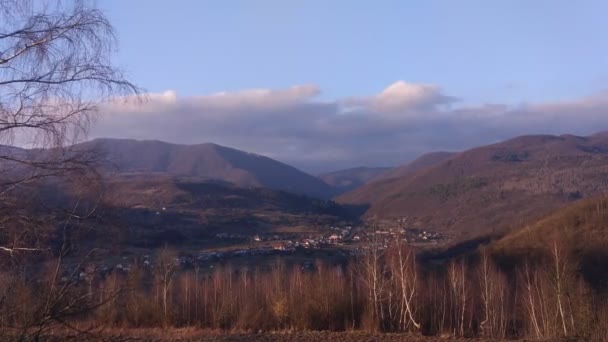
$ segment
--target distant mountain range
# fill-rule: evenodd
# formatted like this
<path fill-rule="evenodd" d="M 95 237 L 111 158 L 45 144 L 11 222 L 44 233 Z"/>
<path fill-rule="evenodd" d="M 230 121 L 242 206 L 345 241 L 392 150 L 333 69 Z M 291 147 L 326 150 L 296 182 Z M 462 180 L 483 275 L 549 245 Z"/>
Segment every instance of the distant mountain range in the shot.
<path fill-rule="evenodd" d="M 262 187 L 320 198 L 330 198 L 336 191 L 329 185 L 317 178 L 293 167 L 261 155 L 242 151 L 210 143 L 194 145 L 180 145 L 157 141 L 144 141 L 121 139 L 97 139 L 78 145 L 77 148 L 97 150 L 101 153 L 105 162 L 105 169 L 121 173 L 164 173 L 179 176 L 197 177 L 203 180 L 218 180 L 232 183 L 241 187 Z"/>
<path fill-rule="evenodd" d="M 180 246 L 218 246 L 229 243 L 247 243 L 253 234 L 274 235 L 290 238 L 336 225 L 359 225 L 361 219 L 439 232 L 451 239 L 448 245 L 430 249 L 421 255 L 421 260 L 439 259 L 471 252 L 484 244 L 499 264 L 508 267 L 543 258 L 552 243 L 559 243 L 568 258 L 578 265 L 582 275 L 594 286 L 608 286 L 608 277 L 604 271 L 608 259 L 606 225 L 608 217 L 608 133 L 600 133 L 588 137 L 540 135 L 524 136 L 462 152 L 437 152 L 426 154 L 407 164 L 393 168 L 355 168 L 327 173 L 315 177 L 290 166 L 266 157 L 213 144 L 180 145 L 157 141 L 141 141 L 121 139 L 99 139 L 77 145 L 62 154 L 63 158 L 79 151 L 101 158 L 101 171 L 105 176 L 97 182 L 83 184 L 72 179 L 51 179 L 17 188 L 12 196 L 20 200 L 7 202 L 0 210 L 6 216 L 19 212 L 18 218 L 44 216 L 44 226 L 38 227 L 51 242 L 59 239 L 48 211 L 63 213 L 77 203 L 82 216 L 95 212 L 95 221 L 75 221 L 74 225 L 86 229 L 75 229 L 70 239 L 81 246 L 106 248 Z M 54 156 L 47 150 L 31 150 L 0 146 L 0 155 L 46 160 Z M 5 160 L 0 166 L 4 176 L 19 174 L 20 168 Z M 19 220 L 8 224 L 23 225 Z"/>
<path fill-rule="evenodd" d="M 237 192 L 237 188 L 263 188 L 323 199 L 335 198 L 338 203 L 365 209 L 364 218 L 381 220 L 398 218 L 408 226 L 447 232 L 461 239 L 520 227 L 572 201 L 605 193 L 608 189 L 608 134 L 600 133 L 588 137 L 540 135 L 523 136 L 502 142 L 461 152 L 437 152 L 424 155 L 408 164 L 394 168 L 356 168 L 326 173 L 315 177 L 288 165 L 263 156 L 213 144 L 181 145 L 157 141 L 142 141 L 123 139 L 99 139 L 76 145 L 74 149 L 98 151 L 104 161 L 102 169 L 110 174 L 150 180 L 151 174 L 195 182 L 225 182 L 227 192 Z M 3 153 L 16 154 L 27 150 L 2 147 Z M 251 192 L 246 195 L 250 199 L 264 192 Z M 159 192 L 153 198 L 163 195 Z"/>
<path fill-rule="evenodd" d="M 353 190 L 389 171 L 392 168 L 380 167 L 358 167 L 321 174 L 318 177 L 331 186 L 335 188 L 337 193 L 342 193 Z"/>
<path fill-rule="evenodd" d="M 239 187 L 260 187 L 289 192 L 316 198 L 328 199 L 358 187 L 391 169 L 361 167 L 331 172 L 315 177 L 296 168 L 264 156 L 210 143 L 191 145 L 174 144 L 155 140 L 144 140 L 100 138 L 61 149 L 29 149 L 0 145 L 0 155 L 39 162 L 54 161 L 58 159 L 67 160 L 76 154 L 94 163 L 102 172 L 112 174 L 160 174 L 184 177 L 192 177 L 199 181 L 219 181 L 229 183 Z M 12 175 L 18 174 L 19 168 L 24 166 L 4 159 L 0 164 L 0 170 L 10 171 Z"/>
<path fill-rule="evenodd" d="M 520 137 L 496 144 L 481 147 L 455 154 L 426 155 L 408 165 L 390 171 L 391 175 L 366 184 L 337 198 L 339 203 L 365 205 L 369 206 L 365 218 L 404 218 L 409 225 L 451 232 L 461 238 L 521 226 L 566 203 L 582 198 L 598 195 L 608 191 L 608 134 L 602 133 L 587 137 L 539 135 Z"/>

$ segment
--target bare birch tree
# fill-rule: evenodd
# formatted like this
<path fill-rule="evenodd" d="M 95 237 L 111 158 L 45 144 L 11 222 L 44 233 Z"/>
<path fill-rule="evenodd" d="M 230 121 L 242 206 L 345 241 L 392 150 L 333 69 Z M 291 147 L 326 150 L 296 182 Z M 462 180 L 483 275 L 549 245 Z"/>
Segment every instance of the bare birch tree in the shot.
<path fill-rule="evenodd" d="M 448 270 L 448 279 L 451 292 L 452 317 L 453 331 L 454 335 L 464 337 L 466 330 L 466 314 L 468 310 L 469 298 L 469 291 L 467 281 L 467 269 L 465 259 L 458 261 L 452 260 L 449 265 Z"/>
<path fill-rule="evenodd" d="M 492 261 L 487 250 L 483 249 L 481 252 L 481 258 L 478 270 L 480 289 L 480 295 L 483 313 L 482 320 L 480 324 L 480 328 L 483 335 L 491 338 L 504 339 L 506 336 L 508 295 L 506 281 L 503 274 L 500 273 Z"/>
<path fill-rule="evenodd" d="M 51 179 L 72 182 L 76 179 L 96 174 L 94 167 L 97 156 L 92 152 L 71 147 L 85 138 L 90 125 L 103 103 L 117 97 L 136 95 L 140 92 L 111 61 L 116 42 L 113 28 L 104 14 L 88 1 L 50 0 L 41 1 L 27 0 L 0 0 L 0 205 L 2 217 L 0 221 L 0 252 L 5 259 L 15 260 L 18 256 L 50 250 L 49 233 L 65 220 L 63 241 L 59 261 L 66 251 L 65 231 L 70 219 L 80 219 L 85 215 L 72 210 L 54 210 L 47 205 L 34 206 L 31 200 L 42 182 Z M 75 286 L 58 285 L 59 264 L 48 290 L 49 299 L 42 309 L 41 319 L 37 323 L 40 332 L 48 325 L 62 320 L 61 316 L 75 307 L 73 299 L 78 299 L 79 310 L 85 310 L 87 305 L 80 307 L 80 303 L 91 303 L 89 290 L 82 297 L 72 290 Z M 58 311 L 54 308 L 67 302 L 69 306 Z M 84 190 L 89 190 L 90 184 Z"/>
<path fill-rule="evenodd" d="M 166 326 L 169 322 L 169 295 L 171 290 L 174 274 L 177 268 L 176 261 L 177 254 L 174 251 L 164 247 L 160 252 L 158 257 L 157 274 L 157 286 L 161 285 L 161 297 L 164 323 Z"/>
<path fill-rule="evenodd" d="M 553 265 L 551 274 L 551 278 L 555 294 L 555 299 L 557 310 L 559 314 L 560 327 L 564 335 L 567 336 L 576 330 L 576 324 L 572 308 L 571 301 L 572 294 L 571 292 L 574 282 L 573 272 L 574 266 L 570 264 L 563 246 L 557 241 L 553 241 L 551 248 L 551 254 Z"/>
<path fill-rule="evenodd" d="M 399 319 L 398 325 L 400 330 L 406 331 L 410 325 L 416 330 L 420 330 L 421 324 L 415 318 L 415 314 L 416 310 L 414 301 L 417 294 L 417 269 L 414 251 L 408 247 L 402 236 L 396 236 L 393 242 L 391 260 L 391 269 L 392 277 L 396 283 L 397 292 L 399 299 L 398 303 L 399 313 L 398 315 Z"/>
<path fill-rule="evenodd" d="M 376 327 L 383 327 L 385 315 L 383 300 L 383 293 L 386 282 L 384 278 L 385 274 L 383 258 L 384 256 L 384 249 L 383 242 L 380 235 L 373 232 L 367 235 L 368 240 L 368 244 L 361 260 L 361 267 L 360 267 L 362 278 L 368 292 L 368 302 L 371 307 L 371 320 Z"/>
<path fill-rule="evenodd" d="M 33 182 L 51 177 L 90 173 L 96 156 L 91 151 L 77 150 L 70 147 L 85 138 L 90 124 L 103 102 L 118 96 L 138 94 L 138 89 L 126 79 L 121 71 L 112 65 L 111 59 L 116 40 L 112 26 L 102 12 L 84 1 L 66 1 L 0 0 L 0 200 L 3 204 L 17 206 L 20 192 Z M 0 250 L 7 253 L 36 250 L 41 248 L 23 243 L 5 243 Z M 26 149 L 11 146 L 28 147 Z"/>

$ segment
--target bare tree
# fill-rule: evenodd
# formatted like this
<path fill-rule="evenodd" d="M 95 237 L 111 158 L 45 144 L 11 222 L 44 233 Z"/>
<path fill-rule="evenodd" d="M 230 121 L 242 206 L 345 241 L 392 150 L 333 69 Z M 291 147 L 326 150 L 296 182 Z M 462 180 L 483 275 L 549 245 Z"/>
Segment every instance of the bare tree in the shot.
<path fill-rule="evenodd" d="M 551 256 L 553 263 L 553 268 L 551 274 L 551 278 L 554 289 L 556 306 L 559 314 L 560 327 L 563 332 L 564 336 L 568 336 L 570 331 L 571 332 L 575 330 L 575 320 L 571 308 L 571 297 L 570 288 L 573 284 L 573 272 L 574 266 L 570 264 L 563 246 L 557 241 L 553 241 L 551 248 Z"/>
<path fill-rule="evenodd" d="M 403 331 L 407 330 L 410 324 L 417 330 L 421 329 L 421 324 L 415 320 L 415 309 L 414 300 L 417 294 L 417 268 L 414 251 L 407 245 L 402 236 L 397 235 L 394 239 L 391 251 L 391 260 L 390 265 L 392 276 L 396 284 L 397 292 L 400 298 L 398 306 L 399 310 L 399 329 Z"/>
<path fill-rule="evenodd" d="M 385 266 L 383 261 L 384 253 L 384 242 L 379 234 L 373 232 L 367 235 L 368 243 L 361 259 L 360 270 L 363 282 L 368 292 L 368 302 L 371 307 L 371 320 L 376 329 L 379 326 L 384 328 L 385 318 L 385 312 L 383 303 L 384 287 L 386 286 L 385 271 Z"/>
<path fill-rule="evenodd" d="M 157 281 L 161 288 L 162 303 L 164 322 L 165 326 L 168 322 L 169 316 L 169 305 L 168 301 L 174 274 L 176 270 L 176 258 L 177 254 L 172 250 L 165 247 L 160 252 L 158 258 L 157 272 L 158 276 Z"/>
<path fill-rule="evenodd" d="M 138 94 L 138 89 L 125 78 L 122 72 L 112 65 L 111 58 L 116 41 L 112 26 L 102 12 L 84 1 L 64 1 L 0 0 L 0 145 L 0 192 L 0 200 L 4 199 L 16 189 L 35 180 L 90 169 L 91 155 L 88 151 L 77 151 L 69 147 L 85 138 L 91 121 L 103 102 L 119 96 Z M 9 252 L 24 249 L 28 247 L 6 246 L 2 250 Z M 31 148 L 26 150 L 4 146 L 17 145 Z"/>
<path fill-rule="evenodd" d="M 484 248 L 481 252 L 481 260 L 478 270 L 480 289 L 480 295 L 483 314 L 483 318 L 480 324 L 480 328 L 484 336 L 500 339 L 506 338 L 506 331 L 507 319 L 506 306 L 508 298 L 506 280 L 501 272 L 497 270 L 489 255 L 489 252 Z"/>
<path fill-rule="evenodd" d="M 465 316 L 467 312 L 470 300 L 469 295 L 469 291 L 467 281 L 467 270 L 464 258 L 459 261 L 452 260 L 448 267 L 448 279 L 451 291 L 452 314 L 452 318 L 454 335 L 461 337 L 465 335 L 466 329 L 466 325 Z"/>
<path fill-rule="evenodd" d="M 111 62 L 112 51 L 116 41 L 112 27 L 102 12 L 83 1 L 64 1 L 0 0 L 0 202 L 3 206 L 16 208 L 11 224 L 0 223 L 0 251 L 12 255 L 16 252 L 44 250 L 37 234 L 33 234 L 41 224 L 30 216 L 31 206 L 19 199 L 29 199 L 24 193 L 32 183 L 52 177 L 74 180 L 80 176 L 94 174 L 95 152 L 73 148 L 74 144 L 85 138 L 90 123 L 104 102 L 116 97 L 132 94 L 136 95 L 140 92 Z M 22 233 L 26 225 L 29 229 L 27 234 L 11 234 L 10 229 L 15 228 Z M 29 147 L 24 149 L 10 146 Z"/>
<path fill-rule="evenodd" d="M 550 320 L 551 315 L 549 311 L 546 287 L 544 276 L 539 270 L 537 266 L 532 266 L 526 261 L 520 276 L 523 289 L 523 294 L 522 298 L 527 312 L 528 323 L 537 339 L 544 339 L 548 337 L 552 331 Z"/>
<path fill-rule="evenodd" d="M 136 98 L 140 90 L 127 80 L 121 71 L 112 64 L 112 57 L 116 41 L 112 26 L 104 14 L 91 3 L 77 0 L 0 0 L 0 205 L 2 217 L 0 221 L 0 253 L 5 259 L 14 260 L 23 255 L 33 255 L 50 250 L 49 234 L 64 221 L 63 240 L 59 253 L 59 260 L 66 254 L 66 226 L 94 212 L 88 208 L 81 213 L 52 207 L 47 203 L 33 203 L 37 190 L 51 179 L 57 182 L 70 182 L 96 175 L 95 169 L 96 153 L 75 148 L 75 144 L 85 139 L 90 124 L 105 102 L 118 98 Z M 59 262 L 48 289 L 39 293 L 49 293 L 37 324 L 41 332 L 48 325 L 61 321 L 63 314 L 73 309 L 77 301 L 79 311 L 89 308 L 91 294 L 90 289 L 81 296 L 72 290 L 78 286 L 59 284 Z M 76 198 L 92 189 L 90 183 L 79 190 Z M 63 309 L 55 310 L 61 304 Z"/>

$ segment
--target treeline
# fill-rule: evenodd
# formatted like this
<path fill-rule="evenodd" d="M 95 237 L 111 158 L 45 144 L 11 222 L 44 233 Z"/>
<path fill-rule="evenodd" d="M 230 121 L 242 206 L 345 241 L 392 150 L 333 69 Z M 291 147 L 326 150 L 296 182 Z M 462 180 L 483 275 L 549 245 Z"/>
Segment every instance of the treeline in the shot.
<path fill-rule="evenodd" d="M 523 261 L 508 270 L 500 269 L 486 250 L 472 257 L 453 260 L 438 266 L 421 265 L 417 263 L 414 252 L 399 238 L 386 247 L 371 236 L 369 247 L 359 259 L 347 265 L 335 265 L 319 262 L 310 270 L 278 263 L 269 272 L 223 267 L 211 272 L 178 270 L 173 252 L 163 250 L 154 269 L 134 268 L 127 275 L 113 274 L 103 279 L 85 273 L 70 279 L 59 280 L 55 269 L 48 269 L 49 278 L 34 282 L 7 273 L 1 277 L 0 326 L 40 336 L 57 323 L 76 329 L 107 327 L 126 328 L 169 327 L 194 327 L 229 331 L 308 330 L 366 330 L 466 337 L 511 338 L 527 338 L 545 340 L 572 337 L 603 341 L 608 340 L 608 302 L 605 292 L 586 283 L 579 275 L 575 264 L 557 243 L 547 247 L 543 257 Z"/>

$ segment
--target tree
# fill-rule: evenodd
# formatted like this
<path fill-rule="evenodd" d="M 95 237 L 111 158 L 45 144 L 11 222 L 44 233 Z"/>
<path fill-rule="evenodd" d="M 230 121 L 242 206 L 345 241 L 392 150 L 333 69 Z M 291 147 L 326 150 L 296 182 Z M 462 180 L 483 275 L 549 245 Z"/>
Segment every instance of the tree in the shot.
<path fill-rule="evenodd" d="M 93 151 L 79 150 L 72 146 L 85 138 L 91 121 L 104 102 L 119 96 L 138 95 L 139 89 L 127 80 L 121 71 L 111 64 L 112 51 L 116 41 L 112 27 L 102 12 L 83 1 L 64 1 L 0 0 L 0 204 L 22 219 L 6 219 L 0 223 L 0 251 L 12 255 L 16 252 L 43 250 L 38 234 L 23 234 L 23 226 L 41 226 L 41 221 L 31 218 L 31 208 L 18 200 L 27 198 L 24 194 L 32 184 L 51 177 L 75 180 L 81 176 L 94 174 L 96 155 Z M 12 228 L 22 232 L 17 235 L 7 231 Z M 30 147 L 26 150 L 10 146 Z"/>
<path fill-rule="evenodd" d="M 174 274 L 176 270 L 176 260 L 177 254 L 172 250 L 165 247 L 160 252 L 158 257 L 157 274 L 157 286 L 161 285 L 161 295 L 164 325 L 167 325 L 169 316 L 168 305 L 169 305 L 168 301 Z"/>
<path fill-rule="evenodd" d="M 399 321 L 398 326 L 401 331 L 406 331 L 410 324 L 418 331 L 421 327 L 420 323 L 415 320 L 415 299 L 417 295 L 417 267 L 415 257 L 415 253 L 406 243 L 403 236 L 397 235 L 393 240 L 391 248 L 390 268 L 392 276 L 396 285 L 396 291 L 400 299 L 397 306 L 399 309 Z"/>
<path fill-rule="evenodd" d="M 0 200 L 7 201 L 15 191 L 36 180 L 91 170 L 92 154 L 88 151 L 78 151 L 70 147 L 85 137 L 91 121 L 103 102 L 120 96 L 138 94 L 138 88 L 128 81 L 120 70 L 113 66 L 111 59 L 116 40 L 111 25 L 102 12 L 83 1 L 64 1 L 0 0 L 0 144 L 26 146 L 33 149 L 25 150 L 4 146 L 0 147 Z M 19 246 L 4 246 L 4 252 L 13 252 L 27 248 Z"/>
<path fill-rule="evenodd" d="M 506 335 L 507 320 L 506 307 L 508 299 L 507 286 L 506 280 L 504 276 L 497 268 L 491 259 L 487 248 L 483 248 L 480 252 L 480 263 L 477 270 L 480 289 L 479 294 L 481 301 L 483 315 L 480 324 L 480 329 L 483 335 L 487 337 L 499 339 L 504 339 Z"/>
<path fill-rule="evenodd" d="M 574 266 L 570 264 L 563 247 L 558 241 L 553 241 L 551 248 L 551 255 L 553 264 L 553 268 L 551 274 L 551 280 L 554 288 L 556 307 L 559 314 L 560 327 L 563 332 L 564 336 L 568 336 L 570 331 L 571 332 L 575 330 L 575 320 L 571 310 L 569 309 L 573 305 L 567 305 L 566 302 L 570 302 L 571 297 L 570 288 L 572 286 L 574 277 L 573 272 Z"/>
<path fill-rule="evenodd" d="M 96 155 L 93 151 L 79 150 L 73 146 L 85 138 L 90 124 L 104 102 L 139 94 L 139 89 L 127 80 L 121 71 L 112 64 L 112 56 L 116 41 L 112 26 L 103 13 L 86 1 L 66 1 L 0 0 L 0 215 L 0 253 L 12 261 L 23 254 L 34 254 L 51 249 L 48 236 L 53 229 L 63 227 L 63 241 L 58 260 L 64 255 L 69 247 L 66 238 L 67 225 L 94 212 L 78 198 L 71 210 L 54 210 L 49 203 L 34 206 L 31 202 L 40 186 L 50 180 L 73 183 L 77 180 L 96 175 L 95 168 Z M 47 292 L 53 294 L 53 303 L 70 302 L 73 291 L 55 291 L 57 284 L 57 271 Z M 64 311 L 54 311 L 39 322 L 41 332 L 46 325 L 60 321 Z M 89 184 L 76 192 L 78 196 L 91 189 Z"/>
<path fill-rule="evenodd" d="M 366 247 L 360 261 L 359 269 L 361 273 L 361 278 L 368 292 L 368 304 L 370 308 L 371 320 L 374 329 L 380 328 L 384 328 L 385 322 L 385 314 L 383 304 L 383 292 L 386 285 L 385 272 L 385 266 L 383 262 L 384 252 L 383 242 L 381 236 L 375 232 L 371 232 L 365 237 L 368 239 Z"/>
<path fill-rule="evenodd" d="M 452 320 L 454 335 L 462 337 L 465 335 L 467 326 L 465 321 L 470 299 L 467 278 L 467 268 L 464 258 L 459 260 L 461 261 L 452 260 L 448 267 L 448 279 L 450 290 L 452 310 Z"/>

